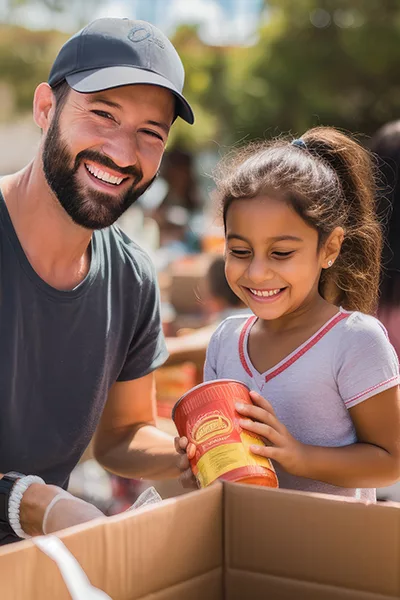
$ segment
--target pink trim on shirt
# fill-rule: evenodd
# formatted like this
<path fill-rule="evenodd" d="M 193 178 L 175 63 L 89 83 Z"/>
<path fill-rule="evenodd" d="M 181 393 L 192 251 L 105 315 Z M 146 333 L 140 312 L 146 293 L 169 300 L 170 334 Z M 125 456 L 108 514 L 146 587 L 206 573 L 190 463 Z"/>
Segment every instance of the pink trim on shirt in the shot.
<path fill-rule="evenodd" d="M 387 384 L 399 379 L 399 375 L 395 375 L 397 376 L 392 377 L 387 380 L 375 385 L 360 393 L 345 401 L 344 404 L 346 405 L 356 400 L 357 400 L 365 395 Z"/>
<path fill-rule="evenodd" d="M 256 316 L 250 316 L 246 321 L 242 328 L 239 340 L 239 354 L 241 363 L 247 374 L 251 377 L 253 376 L 251 371 L 247 363 L 244 352 L 244 340 L 246 336 L 247 331 L 252 324 L 254 323 L 257 318 Z"/>
<path fill-rule="evenodd" d="M 267 382 L 281 373 L 289 367 L 308 351 L 310 349 L 340 321 L 348 317 L 350 313 L 346 311 L 340 311 L 337 315 L 327 322 L 317 333 L 312 336 L 308 342 L 278 367 L 265 376 L 265 382 Z M 257 318 L 256 316 L 251 316 L 246 322 L 243 327 L 239 340 L 239 354 L 242 365 L 248 375 L 249 374 L 252 378 L 253 375 L 249 366 L 247 363 L 244 350 L 244 343 L 247 331 Z"/>

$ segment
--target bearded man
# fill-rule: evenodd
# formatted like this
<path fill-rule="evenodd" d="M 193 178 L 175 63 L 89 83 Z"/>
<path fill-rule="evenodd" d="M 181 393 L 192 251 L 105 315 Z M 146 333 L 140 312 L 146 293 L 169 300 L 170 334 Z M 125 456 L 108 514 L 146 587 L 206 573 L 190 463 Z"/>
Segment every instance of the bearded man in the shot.
<path fill-rule="evenodd" d="M 95 432 L 94 455 L 104 467 L 124 477 L 156 479 L 179 476 L 173 438 L 156 429 L 154 370 L 168 358 L 160 322 L 158 290 L 155 271 L 146 253 L 113 224 L 151 184 L 157 173 L 171 126 L 178 116 L 193 124 L 193 112 L 182 94 L 184 70 L 176 50 L 163 34 L 147 22 L 124 19 L 98 19 L 68 40 L 55 59 L 48 82 L 40 84 L 34 94 L 33 112 L 35 121 L 42 131 L 41 143 L 34 160 L 21 171 L 0 180 L 0 356 L 0 544 L 43 533 L 44 518 L 47 533 L 102 515 L 96 508 L 65 494 L 69 476 Z"/>

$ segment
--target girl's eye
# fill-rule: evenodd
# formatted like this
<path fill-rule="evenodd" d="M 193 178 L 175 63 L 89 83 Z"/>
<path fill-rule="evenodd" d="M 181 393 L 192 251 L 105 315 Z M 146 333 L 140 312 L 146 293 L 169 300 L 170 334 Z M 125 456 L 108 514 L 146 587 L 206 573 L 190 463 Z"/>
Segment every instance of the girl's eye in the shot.
<path fill-rule="evenodd" d="M 92 112 L 98 116 L 110 120 L 114 120 L 113 116 L 109 113 L 105 111 L 97 110 L 93 110 L 90 112 Z"/>
<path fill-rule="evenodd" d="M 294 253 L 294 251 L 290 251 L 286 252 L 275 251 L 274 253 L 273 251 L 273 256 L 277 257 L 275 258 L 280 258 L 280 259 L 289 257 L 290 256 Z"/>
<path fill-rule="evenodd" d="M 230 249 L 229 252 L 232 255 L 238 258 L 246 258 L 250 256 L 251 254 L 252 253 L 248 250 L 244 250 Z"/>

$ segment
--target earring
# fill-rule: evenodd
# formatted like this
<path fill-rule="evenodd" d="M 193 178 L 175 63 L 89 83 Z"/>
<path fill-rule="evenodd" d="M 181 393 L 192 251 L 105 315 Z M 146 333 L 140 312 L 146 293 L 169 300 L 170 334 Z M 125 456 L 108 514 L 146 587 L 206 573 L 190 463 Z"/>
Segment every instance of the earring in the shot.
<path fill-rule="evenodd" d="M 329 260 L 328 263 L 328 267 L 331 267 L 333 265 L 333 261 L 331 260 Z"/>

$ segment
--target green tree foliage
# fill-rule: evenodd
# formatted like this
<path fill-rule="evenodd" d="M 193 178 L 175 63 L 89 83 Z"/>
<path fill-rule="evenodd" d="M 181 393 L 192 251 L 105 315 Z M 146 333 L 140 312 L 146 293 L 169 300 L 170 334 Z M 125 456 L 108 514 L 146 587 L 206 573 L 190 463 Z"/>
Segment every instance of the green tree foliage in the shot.
<path fill-rule="evenodd" d="M 0 27 L 0 81 L 10 86 L 14 93 L 16 113 L 26 112 L 31 108 L 34 89 L 41 81 L 47 81 L 50 66 L 59 48 L 65 40 L 66 36 L 57 32 L 32 31 L 17 27 L 10 27 L 4 25 Z"/>
<path fill-rule="evenodd" d="M 196 113 L 196 125 L 192 128 L 179 120 L 173 129 L 171 143 L 186 146 L 195 150 L 208 147 L 223 152 L 225 146 L 276 134 L 282 131 L 291 131 L 295 136 L 314 124 L 331 124 L 351 131 L 369 134 L 386 121 L 400 117 L 400 0 L 269 0 L 266 4 L 266 18 L 262 23 L 256 43 L 247 47 L 210 47 L 201 42 L 195 27 L 180 27 L 175 35 L 174 42 L 183 60 L 187 74 L 185 92 Z M 0 81 L 8 82 L 15 89 L 16 111 L 29 109 L 35 84 L 46 79 L 52 61 L 66 36 L 56 32 L 33 32 L 19 28 L 2 26 L 0 30 Z M 62 10 L 68 0 L 45 0 Z M 12 2 L 32 2 L 36 0 L 8 0 Z"/>
<path fill-rule="evenodd" d="M 270 0 L 266 3 L 267 17 L 259 32 L 258 42 L 253 46 L 241 48 L 217 48 L 208 50 L 198 41 L 190 43 L 186 37 L 184 45 L 178 34 L 176 41 L 179 49 L 184 48 L 185 63 L 188 69 L 202 74 L 202 80 L 209 82 L 202 91 L 197 91 L 189 74 L 186 93 L 202 106 L 198 121 L 199 132 L 214 130 L 209 139 L 223 145 L 237 143 L 244 139 L 256 139 L 286 131 L 298 134 L 315 124 L 329 124 L 356 132 L 370 134 L 383 123 L 400 115 L 400 0 Z M 196 62 L 192 49 L 196 47 Z"/>

